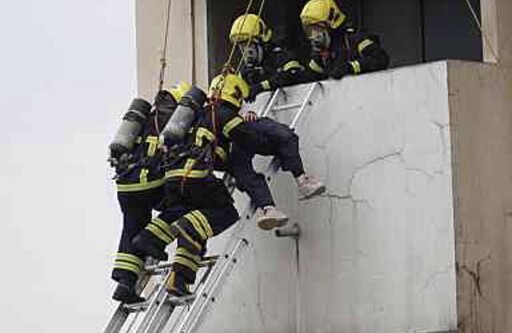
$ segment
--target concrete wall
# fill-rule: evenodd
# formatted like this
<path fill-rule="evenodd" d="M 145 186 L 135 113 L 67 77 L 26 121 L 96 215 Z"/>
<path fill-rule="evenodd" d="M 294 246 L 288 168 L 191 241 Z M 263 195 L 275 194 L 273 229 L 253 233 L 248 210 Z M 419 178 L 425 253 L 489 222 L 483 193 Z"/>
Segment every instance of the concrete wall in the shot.
<path fill-rule="evenodd" d="M 512 176 L 510 172 L 512 168 L 512 132 L 511 95 L 512 87 L 510 80 L 504 77 L 499 69 L 492 65 L 458 62 L 450 62 L 449 69 L 450 113 L 453 120 L 452 132 L 454 165 L 454 180 L 458 277 L 457 279 L 459 320 L 461 332 L 508 332 L 512 327 L 512 291 L 510 287 L 512 280 L 512 265 L 510 254 L 512 250 Z"/>
<path fill-rule="evenodd" d="M 491 65 L 462 62 L 449 62 L 449 88 L 450 116 L 452 120 L 451 136 L 453 144 L 455 213 L 456 231 L 457 291 L 459 326 L 461 333 L 508 332 L 512 330 L 512 291 L 510 287 L 512 280 L 512 241 L 511 219 L 512 213 L 512 153 L 512 113 L 512 41 L 509 34 L 512 29 L 512 2 L 505 0 L 481 1 L 487 60 L 495 63 Z"/>
<path fill-rule="evenodd" d="M 328 188 L 328 195 L 305 202 L 297 201 L 296 187 L 290 175 L 281 173 L 272 186 L 278 203 L 302 228 L 302 235 L 297 244 L 288 239 L 278 239 L 251 226 L 247 234 L 252 243 L 244 264 L 233 274 L 218 305 L 199 332 L 434 332 L 455 329 L 457 325 L 451 160 L 446 63 L 440 62 L 326 83 L 316 96 L 314 105 L 299 122 L 298 132 L 301 137 L 301 149 L 307 170 L 325 181 Z M 301 100 L 307 86 L 288 89 L 288 103 Z M 282 113 L 276 116 L 281 121 L 288 122 L 291 114 Z"/>

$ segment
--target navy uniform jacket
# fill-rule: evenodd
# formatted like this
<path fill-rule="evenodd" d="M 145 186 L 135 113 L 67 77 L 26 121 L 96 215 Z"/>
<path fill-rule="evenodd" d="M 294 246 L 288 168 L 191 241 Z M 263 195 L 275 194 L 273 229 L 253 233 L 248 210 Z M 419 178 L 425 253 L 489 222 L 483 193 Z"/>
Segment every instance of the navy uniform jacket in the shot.
<path fill-rule="evenodd" d="M 221 102 L 214 105 L 209 105 L 200 114 L 193 129 L 186 139 L 182 149 L 183 154 L 177 154 L 165 160 L 165 181 L 181 181 L 185 180 L 193 182 L 202 181 L 213 181 L 217 178 L 213 175 L 213 170 L 225 170 L 230 143 L 235 142 L 248 151 L 255 151 L 269 144 L 268 140 L 260 136 L 244 122 L 243 118 L 238 113 L 238 108 L 227 102 Z"/>
<path fill-rule="evenodd" d="M 345 75 L 352 75 L 386 69 L 389 62 L 389 57 L 385 50 L 381 47 L 378 36 L 368 34 L 363 32 L 357 32 L 353 27 L 343 27 L 331 33 L 332 42 L 329 50 L 321 54 L 313 54 L 308 64 L 308 74 L 310 81 L 324 80 L 330 77 L 339 79 Z"/>
<path fill-rule="evenodd" d="M 295 57 L 288 51 L 282 47 L 274 43 L 267 43 L 263 45 L 264 51 L 263 59 L 261 65 L 255 67 L 245 64 L 241 69 L 241 75 L 251 86 L 260 84 L 263 91 L 273 90 L 281 87 L 293 85 L 302 82 L 305 69 Z"/>

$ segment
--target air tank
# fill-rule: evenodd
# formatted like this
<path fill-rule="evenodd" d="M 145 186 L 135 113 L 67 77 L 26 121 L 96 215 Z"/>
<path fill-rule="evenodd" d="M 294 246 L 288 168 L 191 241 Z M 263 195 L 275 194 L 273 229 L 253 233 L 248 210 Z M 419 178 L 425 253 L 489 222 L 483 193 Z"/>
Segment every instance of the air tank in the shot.
<path fill-rule="evenodd" d="M 152 105 L 144 99 L 135 98 L 132 102 L 127 112 L 124 114 L 122 122 L 112 142 L 109 146 L 110 152 L 110 156 L 114 158 L 118 158 L 124 153 L 131 151 L 135 144 L 136 139 L 141 133 L 151 112 Z"/>

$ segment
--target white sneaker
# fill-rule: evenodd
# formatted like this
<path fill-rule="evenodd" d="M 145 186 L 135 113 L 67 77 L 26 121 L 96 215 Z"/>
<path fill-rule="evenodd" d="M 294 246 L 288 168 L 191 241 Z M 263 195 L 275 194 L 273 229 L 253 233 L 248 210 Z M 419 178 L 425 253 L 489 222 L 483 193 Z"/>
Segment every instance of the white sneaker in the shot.
<path fill-rule="evenodd" d="M 282 227 L 287 224 L 289 218 L 282 212 L 273 206 L 267 206 L 263 208 L 258 208 L 256 212 L 257 215 L 256 222 L 259 228 L 263 230 L 270 230 L 274 228 L 278 228 Z"/>
<path fill-rule="evenodd" d="M 299 200 L 305 200 L 321 194 L 325 192 L 326 188 L 324 184 L 320 181 L 310 176 L 304 174 L 296 178 L 299 194 Z"/>

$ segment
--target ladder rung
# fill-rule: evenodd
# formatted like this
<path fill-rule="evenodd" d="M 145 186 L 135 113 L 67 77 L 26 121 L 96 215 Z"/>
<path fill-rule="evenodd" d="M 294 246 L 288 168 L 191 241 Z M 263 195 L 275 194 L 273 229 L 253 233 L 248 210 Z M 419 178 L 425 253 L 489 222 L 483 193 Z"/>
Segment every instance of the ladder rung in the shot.
<path fill-rule="evenodd" d="M 159 264 L 148 266 L 145 267 L 145 271 L 155 274 L 168 269 L 172 267 L 172 263 L 168 262 L 167 262 Z M 206 267 L 215 264 L 219 257 L 218 255 L 213 255 L 215 256 L 210 256 L 204 257 L 199 266 L 202 267 Z"/>
<path fill-rule="evenodd" d="M 273 110 L 271 111 L 275 112 L 287 110 L 300 107 L 303 104 L 301 103 L 296 103 L 292 104 L 288 104 L 280 106 L 277 106 L 271 109 Z"/>
<path fill-rule="evenodd" d="M 168 300 L 170 304 L 171 304 L 174 306 L 179 306 L 188 304 L 194 301 L 196 297 L 195 293 L 190 295 L 179 297 L 173 296 L 169 296 Z"/>
<path fill-rule="evenodd" d="M 148 308 L 149 304 L 148 300 L 144 302 L 131 304 L 125 304 L 124 307 L 127 311 L 131 313 L 134 312 L 144 311 Z"/>

